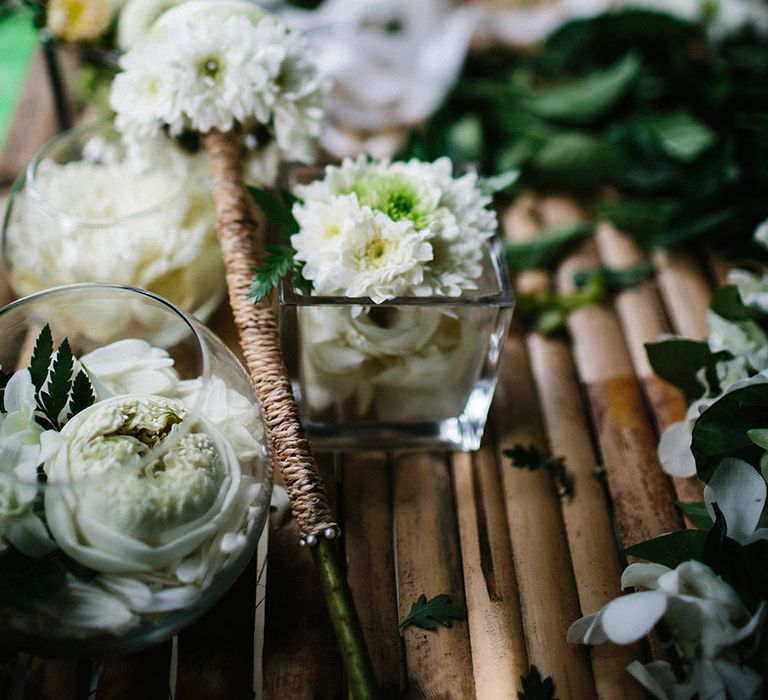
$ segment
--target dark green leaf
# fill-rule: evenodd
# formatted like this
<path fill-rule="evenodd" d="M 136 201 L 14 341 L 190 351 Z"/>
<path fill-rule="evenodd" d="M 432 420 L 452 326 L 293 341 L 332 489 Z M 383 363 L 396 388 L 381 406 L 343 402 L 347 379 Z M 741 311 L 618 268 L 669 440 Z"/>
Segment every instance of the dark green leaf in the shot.
<path fill-rule="evenodd" d="M 577 192 L 590 191 L 612 180 L 621 170 L 624 163 L 624 153 L 622 149 L 602 138 L 585 133 L 573 132 L 557 132 L 546 139 L 540 149 L 536 151 L 526 167 L 537 185 L 546 187 L 570 189 Z"/>
<path fill-rule="evenodd" d="M 738 287 L 725 285 L 717 288 L 713 294 L 710 306 L 712 311 L 723 318 L 732 321 L 739 321 L 750 320 L 754 318 L 755 314 L 752 310 L 743 303 Z"/>
<path fill-rule="evenodd" d="M 299 231 L 299 225 L 292 213 L 292 206 L 297 200 L 293 195 L 285 191 L 275 192 L 260 188 L 248 187 L 248 191 L 256 204 L 275 227 L 283 239 Z"/>
<path fill-rule="evenodd" d="M 440 594 L 427 601 L 426 597 L 423 593 L 412 606 L 409 614 L 400 625 L 401 630 L 410 624 L 424 629 L 431 630 L 437 629 L 437 623 L 452 628 L 452 620 L 465 620 L 465 612 L 452 603 L 448 595 Z"/>
<path fill-rule="evenodd" d="M 34 559 L 24 556 L 15 549 L 11 548 L 0 554 L 0 595 L 5 599 L 10 598 L 23 602 L 28 602 L 47 597 L 65 583 L 65 574 L 55 554 L 49 555 L 40 559 Z"/>
<path fill-rule="evenodd" d="M 47 378 L 53 352 L 53 340 L 50 327 L 47 323 L 42 329 L 37 337 L 30 363 L 29 370 L 33 385 L 36 392 L 40 392 Z"/>
<path fill-rule="evenodd" d="M 546 469 L 552 473 L 557 483 L 560 496 L 573 496 L 573 479 L 566 469 L 564 457 L 551 457 L 545 458 L 538 448 L 534 444 L 525 445 L 518 443 L 512 447 L 503 451 L 504 455 L 512 460 L 513 467 L 526 468 L 532 471 Z"/>
<path fill-rule="evenodd" d="M 506 258 L 511 269 L 518 271 L 528 269 L 547 268 L 555 265 L 576 246 L 579 242 L 593 234 L 594 228 L 592 222 L 579 222 L 548 229 L 529 241 L 505 243 Z"/>
<path fill-rule="evenodd" d="M 5 388 L 8 382 L 13 375 L 13 373 L 4 371 L 0 366 L 0 411 L 5 412 L 4 398 Z"/>
<path fill-rule="evenodd" d="M 295 251 L 290 246 L 274 245 L 267 247 L 265 256 L 260 262 L 248 293 L 247 298 L 257 303 L 270 294 L 272 290 L 278 286 L 281 279 L 294 269 L 294 257 Z"/>
<path fill-rule="evenodd" d="M 650 364 L 657 375 L 676 386 L 685 394 L 688 401 L 700 398 L 707 388 L 698 380 L 697 374 L 703 368 L 707 370 L 713 369 L 716 363 L 730 356 L 725 352 L 713 353 L 706 342 L 683 339 L 671 339 L 645 345 L 646 350 Z"/>
<path fill-rule="evenodd" d="M 754 465 L 758 464 L 763 452 L 749 437 L 748 432 L 753 428 L 768 425 L 768 384 L 755 384 L 731 392 L 721 397 L 701 414 L 694 425 L 691 449 L 696 461 L 698 477 L 707 483 L 716 468 L 724 458 L 731 457 L 740 458 Z"/>
<path fill-rule="evenodd" d="M 639 59 L 635 54 L 629 53 L 618 62 L 606 69 L 595 71 L 583 78 L 573 80 L 560 86 L 554 87 L 527 100 L 525 104 L 531 111 L 542 118 L 574 124 L 585 124 L 603 116 L 629 89 L 637 77 L 641 64 Z"/>
<path fill-rule="evenodd" d="M 622 269 L 611 268 L 604 266 L 577 271 L 574 276 L 574 282 L 577 287 L 582 288 L 587 285 L 589 278 L 598 277 L 604 289 L 609 292 L 616 292 L 631 288 L 654 274 L 655 270 L 653 264 L 648 260 L 631 267 Z"/>
<path fill-rule="evenodd" d="M 658 236 L 659 231 L 667 225 L 678 206 L 675 202 L 668 199 L 652 198 L 626 198 L 616 201 L 603 202 L 600 208 L 600 215 L 608 219 L 621 231 L 646 238 Z"/>
<path fill-rule="evenodd" d="M 58 416 L 66 407 L 70 390 L 72 386 L 72 378 L 74 366 L 74 358 L 67 338 L 65 338 L 58 348 L 48 380 L 47 391 L 41 392 L 41 399 L 44 406 L 49 415 L 54 421 L 58 421 Z"/>
<path fill-rule="evenodd" d="M 666 534 L 652 540 L 637 544 L 626 549 L 626 554 L 634 556 L 672 568 L 676 568 L 679 564 L 692 559 L 703 561 L 705 544 L 708 533 L 701 530 L 684 530 Z"/>
<path fill-rule="evenodd" d="M 521 676 L 521 681 L 522 691 L 518 691 L 518 700 L 555 700 L 554 694 L 555 688 L 553 679 L 549 677 L 542 679 L 538 669 L 535 665 L 530 668 L 528 675 Z"/>
<path fill-rule="evenodd" d="M 713 523 L 703 502 L 688 503 L 676 501 L 676 505 L 687 515 L 697 528 L 701 530 L 708 531 L 712 528 Z"/>
<path fill-rule="evenodd" d="M 76 415 L 93 404 L 95 400 L 95 396 L 93 390 L 90 380 L 86 373 L 81 369 L 75 377 L 69 402 L 69 417 Z"/>
<path fill-rule="evenodd" d="M 727 524 L 723 514 L 717 503 L 712 503 L 715 514 L 715 520 L 708 533 L 704 546 L 704 562 L 711 568 L 716 571 L 722 556 L 727 534 Z"/>

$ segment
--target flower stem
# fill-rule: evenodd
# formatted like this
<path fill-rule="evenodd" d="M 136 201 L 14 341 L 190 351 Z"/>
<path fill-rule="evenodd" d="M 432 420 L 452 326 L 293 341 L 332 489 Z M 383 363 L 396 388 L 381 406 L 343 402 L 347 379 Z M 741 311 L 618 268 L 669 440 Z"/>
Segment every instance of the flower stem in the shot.
<path fill-rule="evenodd" d="M 372 700 L 377 697 L 376 685 L 371 663 L 365 645 L 360 622 L 353 604 L 350 591 L 346 579 L 340 569 L 336 552 L 333 543 L 322 537 L 311 551 L 319 570 L 323 591 L 339 646 L 351 693 L 356 700 Z"/>

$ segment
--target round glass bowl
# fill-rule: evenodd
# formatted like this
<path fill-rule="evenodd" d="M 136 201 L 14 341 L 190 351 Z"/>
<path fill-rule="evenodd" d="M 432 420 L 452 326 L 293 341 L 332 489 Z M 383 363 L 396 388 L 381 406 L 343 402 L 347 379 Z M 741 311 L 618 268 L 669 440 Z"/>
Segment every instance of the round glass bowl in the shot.
<path fill-rule="evenodd" d="M 217 239 L 211 195 L 204 177 L 199 177 L 193 160 L 176 158 L 162 169 L 144 170 L 127 158 L 119 137 L 109 122 L 101 122 L 65 132 L 45 145 L 13 187 L 3 223 L 3 253 L 11 284 L 17 295 L 26 295 L 57 285 L 87 282 L 119 283 L 151 290 L 204 320 L 215 310 L 225 294 L 224 270 Z"/>
<path fill-rule="evenodd" d="M 0 637 L 5 648 L 52 654 L 83 654 L 126 651 L 170 637 L 205 612 L 229 588 L 253 555 L 268 515 L 272 472 L 260 407 L 246 373 L 228 348 L 195 319 L 154 294 L 128 287 L 91 284 L 55 288 L 21 299 L 0 310 L 0 359 L 3 391 L 0 431 Z"/>

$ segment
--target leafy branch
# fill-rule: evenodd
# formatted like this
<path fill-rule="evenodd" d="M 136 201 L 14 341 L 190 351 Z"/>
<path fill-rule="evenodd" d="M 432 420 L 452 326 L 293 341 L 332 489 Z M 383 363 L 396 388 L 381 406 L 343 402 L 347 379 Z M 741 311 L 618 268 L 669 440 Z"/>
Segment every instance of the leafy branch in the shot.
<path fill-rule="evenodd" d="M 40 332 L 36 341 L 30 362 L 29 371 L 34 389 L 37 408 L 35 419 L 40 426 L 47 430 L 60 430 L 70 418 L 94 403 L 95 397 L 91 383 L 85 371 L 81 369 L 74 373 L 75 361 L 67 337 L 62 342 L 54 354 L 52 333 L 47 323 Z M 63 421 L 61 417 L 66 408 L 67 410 Z"/>
<path fill-rule="evenodd" d="M 559 495 L 572 497 L 574 492 L 574 484 L 573 479 L 566 469 L 564 457 L 553 457 L 545 458 L 539 449 L 533 444 L 526 446 L 518 442 L 511 448 L 503 451 L 504 455 L 512 460 L 512 465 L 519 468 L 526 468 L 532 471 L 541 470 L 549 470 L 553 475 L 558 486 Z"/>
<path fill-rule="evenodd" d="M 518 700 L 555 700 L 554 694 L 555 688 L 553 679 L 549 676 L 543 679 L 537 667 L 534 665 L 530 667 L 528 675 L 521 676 L 522 691 L 518 692 Z"/>

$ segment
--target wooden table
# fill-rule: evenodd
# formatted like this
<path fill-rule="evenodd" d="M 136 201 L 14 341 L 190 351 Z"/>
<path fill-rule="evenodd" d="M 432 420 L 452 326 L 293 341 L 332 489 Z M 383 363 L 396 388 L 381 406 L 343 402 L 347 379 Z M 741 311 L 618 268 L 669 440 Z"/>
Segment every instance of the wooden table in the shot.
<path fill-rule="evenodd" d="M 550 339 L 515 325 L 507 340 L 498 387 L 483 448 L 475 454 L 442 452 L 325 454 L 319 458 L 333 506 L 345 533 L 341 541 L 349 579 L 379 680 L 387 697 L 397 697 L 404 682 L 412 698 L 514 698 L 531 664 L 554 679 L 558 699 L 645 697 L 623 668 L 634 658 L 650 655 L 653 646 L 586 648 L 565 643 L 568 624 L 617 595 L 622 559 L 611 522 L 614 515 L 625 546 L 683 525 L 672 499 L 698 500 L 701 485 L 685 481 L 670 482 L 661 472 L 654 453 L 659 429 L 681 417 L 685 407 L 681 395 L 652 375 L 641 345 L 671 331 L 698 338 L 706 335 L 704 315 L 711 289 L 711 275 L 700 259 L 684 253 L 657 253 L 657 278 L 624 292 L 609 303 L 584 308 L 571 315 L 568 334 Z M 71 660 L 32 658 L 25 669 L 8 661 L 0 667 L 0 691 L 13 672 L 26 675 L 23 698 L 178 698 L 251 698 L 254 685 L 254 603 L 258 581 L 253 565 L 214 611 L 173 641 L 128 657 Z M 341 663 L 319 592 L 310 554 L 299 547 L 296 527 L 290 522 L 273 524 L 270 534 L 262 681 L 264 698 L 340 698 L 346 694 Z M 0 163 L 5 185 L 54 132 L 50 101 L 39 61 L 34 67 Z M 566 260 L 553 278 L 542 272 L 525 272 L 515 281 L 518 289 L 570 288 L 574 271 L 602 261 L 614 267 L 630 265 L 642 257 L 629 238 L 605 225 L 594 239 Z M 518 239 L 534 235 L 541 225 L 568 222 L 582 217 L 577 204 L 568 198 L 527 193 L 501 213 L 505 235 Z M 401 641 L 397 626 L 420 594 L 446 593 L 467 612 L 467 620 L 433 632 L 407 627 Z M 516 469 L 502 452 L 518 443 L 533 444 L 548 453 L 564 456 L 576 488 L 573 497 L 560 497 L 551 472 Z M 231 346 L 236 342 L 229 311 L 222 308 L 211 325 Z"/>

